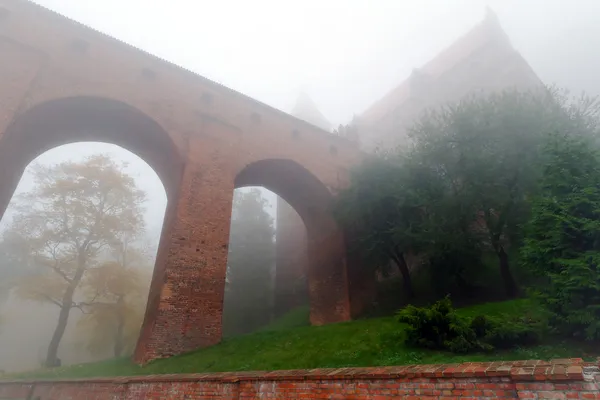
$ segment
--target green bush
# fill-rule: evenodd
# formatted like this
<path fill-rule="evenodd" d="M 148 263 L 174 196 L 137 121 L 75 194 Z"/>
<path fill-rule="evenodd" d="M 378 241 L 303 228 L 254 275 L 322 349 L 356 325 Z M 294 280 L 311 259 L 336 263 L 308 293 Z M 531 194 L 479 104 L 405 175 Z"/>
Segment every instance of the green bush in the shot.
<path fill-rule="evenodd" d="M 438 301 L 428 308 L 409 305 L 398 313 L 399 321 L 409 325 L 406 331 L 406 343 L 411 346 L 431 349 L 444 350 L 460 353 L 464 353 L 479 350 L 486 350 L 487 346 L 480 342 L 471 326 L 469 318 L 459 316 L 453 308 L 449 296 Z"/>
<path fill-rule="evenodd" d="M 491 318 L 481 315 L 472 318 L 459 315 L 452 306 L 451 299 L 447 297 L 428 307 L 417 307 L 410 305 L 398 312 L 398 318 L 400 322 L 408 324 L 405 341 L 409 346 L 439 350 L 445 350 L 461 354 L 480 351 L 485 351 L 531 345 L 539 342 L 541 329 L 540 323 L 529 318 Z"/>
<path fill-rule="evenodd" d="M 490 320 L 489 325 L 484 337 L 485 342 L 497 349 L 507 349 L 519 346 L 531 346 L 537 344 L 541 341 L 543 326 L 540 321 L 532 320 L 528 318 L 523 317 L 519 318 L 511 318 Z"/>

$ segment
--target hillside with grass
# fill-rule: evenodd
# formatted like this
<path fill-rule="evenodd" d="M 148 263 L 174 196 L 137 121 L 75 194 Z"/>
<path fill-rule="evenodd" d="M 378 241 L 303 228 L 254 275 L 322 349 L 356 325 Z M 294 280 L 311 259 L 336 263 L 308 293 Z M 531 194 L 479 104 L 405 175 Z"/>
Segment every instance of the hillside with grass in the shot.
<path fill-rule="evenodd" d="M 308 326 L 308 309 L 300 308 L 293 311 L 271 325 L 255 333 L 225 340 L 219 345 L 163 360 L 157 360 L 144 367 L 135 366 L 128 358 L 42 370 L 12 376 L 9 378 L 43 378 L 47 379 L 187 373 L 297 369 L 379 366 L 413 364 L 447 363 L 473 361 L 536 359 L 546 359 L 572 357 L 592 358 L 600 352 L 580 343 L 550 339 L 542 344 L 529 347 L 519 347 L 505 351 L 472 353 L 463 355 L 409 347 L 404 342 L 406 325 L 400 323 L 393 317 L 367 319 L 316 327 Z M 515 300 L 503 302 L 490 303 L 459 309 L 459 315 L 470 317 L 483 314 L 503 318 L 520 317 L 530 315 L 535 318 L 541 312 L 528 300 Z"/>
<path fill-rule="evenodd" d="M 347 255 L 357 261 L 347 264 L 349 278 L 371 280 L 375 291 L 364 295 L 363 315 L 354 321 L 317 327 L 309 326 L 309 307 L 289 308 L 304 303 L 293 301 L 282 308 L 276 297 L 272 272 L 274 257 L 274 223 L 258 190 L 234 196 L 233 222 L 244 226 L 231 236 L 229 253 L 223 316 L 223 341 L 218 345 L 138 367 L 122 356 L 124 346 L 114 346 L 114 359 L 98 363 L 37 370 L 19 377 L 55 378 L 234 371 L 351 367 L 573 357 L 595 357 L 600 339 L 600 101 L 572 101 L 550 88 L 546 93 L 507 92 L 467 100 L 451 108 L 431 111 L 411 129 L 411 147 L 371 155 L 351 171 L 348 185 L 338 192 L 332 204 L 332 215 L 346 235 Z M 105 346 L 124 343 L 108 333 L 120 333 L 109 312 L 94 331 Z M 308 291 L 309 283 L 300 279 L 293 292 L 303 286 Z M 128 336 L 132 348 L 136 332 Z M 58 355 L 53 347 L 50 359 Z"/>

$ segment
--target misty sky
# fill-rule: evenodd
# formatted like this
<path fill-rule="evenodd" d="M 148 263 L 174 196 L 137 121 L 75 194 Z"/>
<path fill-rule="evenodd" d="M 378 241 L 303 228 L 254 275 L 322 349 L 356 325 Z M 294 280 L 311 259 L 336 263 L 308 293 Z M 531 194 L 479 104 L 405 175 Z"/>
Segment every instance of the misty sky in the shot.
<path fill-rule="evenodd" d="M 40 4 L 135 46 L 187 68 L 284 111 L 290 110 L 299 91 L 308 92 L 334 126 L 349 121 L 353 114 L 361 112 L 408 76 L 411 70 L 424 64 L 483 18 L 486 4 L 495 11 L 512 42 L 546 83 L 555 83 L 578 92 L 584 89 L 594 94 L 600 94 L 600 79 L 595 79 L 600 63 L 596 50 L 600 44 L 600 28 L 595 24 L 600 18 L 600 1 L 594 0 L 253 0 L 35 0 Z M 110 146 L 105 148 L 118 157 L 129 161 L 141 187 L 150 193 L 151 200 L 147 207 L 153 211 L 164 210 L 164 191 L 154 173 L 135 156 Z M 98 150 L 96 146 L 78 144 L 55 150 L 42 156 L 41 161 L 48 163 Z M 151 220 L 159 213 L 153 212 L 149 225 L 160 227 L 160 220 Z M 24 181 L 20 189 L 29 187 Z"/>

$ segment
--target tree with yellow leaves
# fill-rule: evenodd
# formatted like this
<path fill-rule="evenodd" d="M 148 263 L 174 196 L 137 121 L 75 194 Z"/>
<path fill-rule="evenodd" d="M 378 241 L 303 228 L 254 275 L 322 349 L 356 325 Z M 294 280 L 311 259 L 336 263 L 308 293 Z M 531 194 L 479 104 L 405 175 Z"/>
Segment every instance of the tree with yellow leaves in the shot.
<path fill-rule="evenodd" d="M 83 290 L 85 298 L 86 311 L 78 323 L 78 327 L 86 341 L 88 350 L 95 355 L 105 354 L 110 350 L 115 357 L 119 357 L 133 350 L 141 327 L 151 278 L 149 265 L 150 259 L 150 253 L 137 238 L 127 234 L 123 234 L 112 244 L 106 261 L 89 271 L 83 284 Z"/>
<path fill-rule="evenodd" d="M 56 327 L 48 348 L 45 365 L 50 367 L 60 365 L 57 353 L 71 313 L 74 308 L 82 309 L 90 305 L 81 294 L 81 287 L 93 270 L 104 268 L 99 257 L 124 234 L 134 235 L 143 229 L 142 205 L 145 199 L 145 193 L 137 188 L 133 178 L 125 172 L 126 164 L 120 164 L 103 155 L 88 157 L 84 162 L 66 162 L 52 166 L 35 166 L 33 170 L 34 188 L 30 191 L 18 196 L 16 203 L 17 213 L 13 220 L 11 231 L 22 236 L 27 243 L 37 266 L 37 273 L 27 276 L 19 282 L 15 291 L 22 298 L 56 305 L 60 310 Z"/>

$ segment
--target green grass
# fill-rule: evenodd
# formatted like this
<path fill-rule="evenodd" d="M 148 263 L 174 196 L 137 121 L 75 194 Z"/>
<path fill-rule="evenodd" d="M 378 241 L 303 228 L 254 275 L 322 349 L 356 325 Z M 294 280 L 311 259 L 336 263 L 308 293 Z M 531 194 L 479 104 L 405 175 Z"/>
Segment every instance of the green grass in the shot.
<path fill-rule="evenodd" d="M 258 332 L 280 331 L 282 330 L 310 326 L 310 309 L 308 305 L 303 307 L 299 307 L 292 310 L 278 319 L 274 321 L 268 325 L 262 328 Z"/>
<path fill-rule="evenodd" d="M 19 378 L 76 378 L 149 374 L 184 373 L 257 370 L 297 369 L 327 367 L 353 367 L 476 361 L 529 359 L 546 359 L 568 357 L 591 357 L 595 355 L 581 346 L 565 342 L 555 342 L 533 347 L 513 350 L 509 352 L 463 355 L 408 348 L 402 342 L 402 325 L 390 317 L 361 320 L 318 327 L 297 326 L 306 322 L 306 310 L 299 309 L 282 321 L 277 322 L 259 332 L 225 340 L 219 345 L 168 359 L 156 361 L 142 368 L 132 364 L 129 359 L 123 359 L 42 370 L 11 376 Z M 517 315 L 536 312 L 531 303 L 525 299 L 499 303 L 489 303 L 459 310 L 466 315 L 485 314 L 491 316 L 499 316 L 504 314 Z"/>

